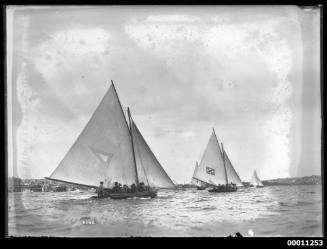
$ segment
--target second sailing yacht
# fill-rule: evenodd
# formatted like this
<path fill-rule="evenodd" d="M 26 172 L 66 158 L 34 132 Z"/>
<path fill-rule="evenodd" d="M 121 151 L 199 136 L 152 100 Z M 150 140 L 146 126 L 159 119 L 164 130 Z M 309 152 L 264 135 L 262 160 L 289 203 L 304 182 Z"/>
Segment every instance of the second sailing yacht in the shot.
<path fill-rule="evenodd" d="M 209 192 L 233 192 L 237 191 L 237 186 L 243 186 L 243 185 L 239 177 L 231 163 L 221 143 L 222 147 L 221 150 L 219 144 L 214 128 L 200 163 L 198 167 L 196 167 L 194 174 L 193 179 L 205 185 L 213 187 Z"/>

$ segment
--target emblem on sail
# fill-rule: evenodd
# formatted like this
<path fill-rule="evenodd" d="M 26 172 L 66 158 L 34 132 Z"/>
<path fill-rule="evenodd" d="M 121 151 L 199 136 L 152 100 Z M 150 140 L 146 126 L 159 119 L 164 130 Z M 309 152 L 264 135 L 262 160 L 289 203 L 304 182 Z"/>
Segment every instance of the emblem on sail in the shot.
<path fill-rule="evenodd" d="M 150 186 L 160 188 L 175 188 L 175 186 L 154 155 L 137 128 L 134 121 L 129 127 L 113 83 L 112 84 L 98 106 L 87 124 L 72 146 L 52 174 L 47 179 L 60 181 L 93 187 L 97 187 L 100 181 L 105 181 L 105 187 L 112 187 L 115 182 L 128 185 L 140 183 L 138 181 L 148 182 Z M 129 112 L 130 121 L 132 120 Z"/>
<path fill-rule="evenodd" d="M 209 167 L 206 167 L 206 173 L 213 175 L 215 175 L 215 170 Z"/>
<path fill-rule="evenodd" d="M 111 153 L 106 152 L 95 148 L 91 146 L 88 146 L 92 152 L 93 152 L 95 156 L 99 158 L 99 160 L 101 160 L 108 168 L 110 163 L 110 162 L 113 156 L 113 154 Z"/>

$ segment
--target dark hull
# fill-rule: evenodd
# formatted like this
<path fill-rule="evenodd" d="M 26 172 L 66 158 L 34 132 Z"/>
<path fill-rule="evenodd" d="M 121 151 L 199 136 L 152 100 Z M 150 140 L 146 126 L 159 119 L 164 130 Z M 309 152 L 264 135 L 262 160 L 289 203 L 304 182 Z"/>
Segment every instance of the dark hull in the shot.
<path fill-rule="evenodd" d="M 215 193 L 228 192 L 235 192 L 237 191 L 237 187 L 225 187 L 223 188 L 214 188 L 207 191 L 210 192 Z"/>
<path fill-rule="evenodd" d="M 262 188 L 265 186 L 260 186 L 256 185 L 258 186 L 250 185 L 249 187 Z"/>
<path fill-rule="evenodd" d="M 207 188 L 205 187 L 197 187 L 197 190 L 205 190 Z"/>
<path fill-rule="evenodd" d="M 110 198 L 115 199 L 122 199 L 138 197 L 139 198 L 145 198 L 149 197 L 153 198 L 157 196 L 157 191 L 149 190 L 151 191 L 146 191 L 131 193 L 110 193 L 109 196 Z"/>
<path fill-rule="evenodd" d="M 153 190 L 149 190 L 151 191 L 146 191 L 130 193 L 109 193 L 102 197 L 94 196 L 90 198 L 95 199 L 105 199 L 103 198 L 119 199 L 135 198 L 149 198 L 147 197 L 153 198 L 157 196 L 157 191 Z"/>

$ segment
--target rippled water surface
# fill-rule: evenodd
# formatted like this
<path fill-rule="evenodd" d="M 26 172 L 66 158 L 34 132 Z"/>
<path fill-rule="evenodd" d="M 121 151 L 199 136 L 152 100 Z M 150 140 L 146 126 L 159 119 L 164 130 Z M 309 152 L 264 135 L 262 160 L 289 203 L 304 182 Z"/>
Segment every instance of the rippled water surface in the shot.
<path fill-rule="evenodd" d="M 254 236 L 322 236 L 322 198 L 321 185 L 304 185 L 302 186 L 274 186 L 257 189 L 251 188 L 240 189 L 233 193 L 210 193 L 206 190 L 199 191 L 192 189 L 174 191 L 162 190 L 158 192 L 158 197 L 153 199 L 138 199 L 116 200 L 106 199 L 98 200 L 89 198 L 95 193 L 84 191 L 79 191 L 52 193 L 36 192 L 8 193 L 8 229 L 9 235 L 20 236 L 28 235 L 37 236 L 96 236 L 100 237 L 107 236 L 225 236 L 239 232 L 245 236 L 250 236 L 252 230 Z M 95 224 L 82 224 L 88 221 Z"/>

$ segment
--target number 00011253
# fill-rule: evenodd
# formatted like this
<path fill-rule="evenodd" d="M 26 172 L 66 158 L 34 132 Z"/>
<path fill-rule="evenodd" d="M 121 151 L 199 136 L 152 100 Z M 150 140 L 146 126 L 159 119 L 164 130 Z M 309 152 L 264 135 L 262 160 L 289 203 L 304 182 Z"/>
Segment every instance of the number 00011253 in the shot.
<path fill-rule="evenodd" d="M 323 246 L 323 240 L 288 240 L 287 243 L 288 246 Z"/>

